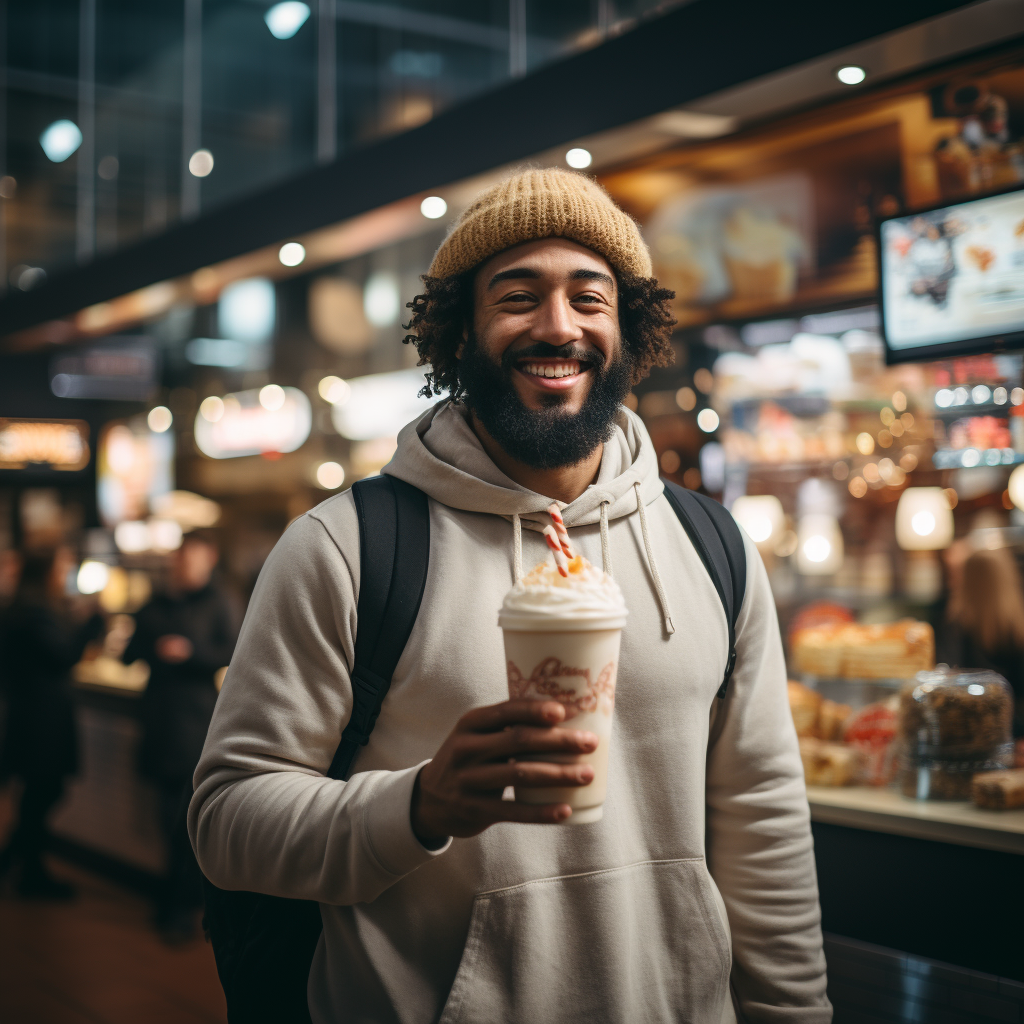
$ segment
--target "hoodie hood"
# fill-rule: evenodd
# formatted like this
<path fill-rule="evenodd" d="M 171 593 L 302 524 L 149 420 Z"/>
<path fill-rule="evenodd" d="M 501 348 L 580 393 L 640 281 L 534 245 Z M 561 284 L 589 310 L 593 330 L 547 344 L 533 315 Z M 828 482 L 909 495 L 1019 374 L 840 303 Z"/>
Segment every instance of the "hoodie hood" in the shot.
<path fill-rule="evenodd" d="M 521 486 L 504 474 L 488 455 L 468 422 L 468 412 L 464 404 L 443 400 L 400 431 L 396 454 L 382 472 L 414 485 L 436 501 L 462 511 L 518 517 L 527 528 L 539 531 L 551 521 L 546 511 L 552 499 Z M 638 508 L 638 490 L 641 502 L 647 506 L 663 494 L 655 450 L 641 419 L 623 406 L 616 416 L 611 438 L 606 442 L 597 479 L 580 496 L 561 510 L 567 528 L 599 523 L 603 505 L 610 520 L 635 514 Z"/>

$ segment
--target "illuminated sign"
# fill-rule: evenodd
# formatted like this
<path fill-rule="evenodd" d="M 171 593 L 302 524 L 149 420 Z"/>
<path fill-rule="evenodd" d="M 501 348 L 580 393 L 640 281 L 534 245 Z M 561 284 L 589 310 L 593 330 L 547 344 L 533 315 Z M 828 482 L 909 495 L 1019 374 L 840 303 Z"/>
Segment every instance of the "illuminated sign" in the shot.
<path fill-rule="evenodd" d="M 201 452 L 212 458 L 221 459 L 273 452 L 286 453 L 298 449 L 309 436 L 312 424 L 312 412 L 308 397 L 300 389 L 270 384 L 263 388 L 231 394 L 222 397 L 210 396 L 202 402 L 195 421 L 195 441 Z"/>
<path fill-rule="evenodd" d="M 70 471 L 80 470 L 88 464 L 90 452 L 88 444 L 89 428 L 85 422 L 74 420 L 38 420 L 5 418 L 0 420 L 0 469 L 20 469 L 40 465 L 59 470 Z"/>

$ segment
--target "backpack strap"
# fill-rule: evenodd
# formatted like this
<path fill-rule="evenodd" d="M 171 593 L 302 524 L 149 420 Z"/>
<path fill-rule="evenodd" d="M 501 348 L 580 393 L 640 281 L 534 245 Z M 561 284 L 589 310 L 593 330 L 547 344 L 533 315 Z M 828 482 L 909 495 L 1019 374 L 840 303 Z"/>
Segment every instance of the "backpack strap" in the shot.
<path fill-rule="evenodd" d="M 699 555 L 718 593 L 726 614 L 729 634 L 729 654 L 724 678 L 716 696 L 723 699 L 736 662 L 736 623 L 744 598 L 746 579 L 746 554 L 739 526 L 725 507 L 709 497 L 664 479 L 665 495 Z"/>
<path fill-rule="evenodd" d="M 359 747 L 366 745 L 377 720 L 396 667 L 413 628 L 424 592 L 428 567 L 430 538 L 428 497 L 416 487 L 390 476 L 378 476 L 356 482 L 352 487 L 360 530 L 360 586 L 357 605 L 357 631 L 354 666 L 351 675 L 354 707 L 327 775 L 338 780 L 347 776 Z"/>

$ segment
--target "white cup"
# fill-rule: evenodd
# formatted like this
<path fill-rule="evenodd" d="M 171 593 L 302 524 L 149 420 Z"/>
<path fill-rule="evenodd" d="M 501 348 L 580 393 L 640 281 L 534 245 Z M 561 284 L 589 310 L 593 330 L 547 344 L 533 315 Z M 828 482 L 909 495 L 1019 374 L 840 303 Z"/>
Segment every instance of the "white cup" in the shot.
<path fill-rule="evenodd" d="M 575 619 L 501 611 L 499 622 L 503 629 L 510 699 L 558 700 L 567 709 L 563 727 L 592 732 L 599 738 L 595 752 L 579 755 L 559 754 L 529 755 L 529 760 L 590 764 L 594 770 L 594 781 L 582 787 L 515 787 L 516 800 L 528 804 L 567 803 L 574 811 L 565 824 L 583 824 L 601 820 L 606 795 L 609 751 L 623 614 Z"/>

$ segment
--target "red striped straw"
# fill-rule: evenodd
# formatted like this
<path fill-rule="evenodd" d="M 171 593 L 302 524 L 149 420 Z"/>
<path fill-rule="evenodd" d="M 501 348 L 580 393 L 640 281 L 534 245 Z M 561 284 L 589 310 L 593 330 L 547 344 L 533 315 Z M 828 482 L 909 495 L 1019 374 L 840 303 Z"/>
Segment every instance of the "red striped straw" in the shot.
<path fill-rule="evenodd" d="M 569 537 L 558 504 L 553 502 L 548 509 L 549 514 L 553 521 L 558 540 L 565 555 L 568 559 L 572 559 L 574 555 Z"/>
<path fill-rule="evenodd" d="M 568 562 L 560 544 L 554 527 L 550 525 L 544 527 L 543 534 L 548 545 L 553 551 L 557 568 L 560 574 L 564 577 L 568 578 Z"/>

